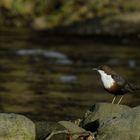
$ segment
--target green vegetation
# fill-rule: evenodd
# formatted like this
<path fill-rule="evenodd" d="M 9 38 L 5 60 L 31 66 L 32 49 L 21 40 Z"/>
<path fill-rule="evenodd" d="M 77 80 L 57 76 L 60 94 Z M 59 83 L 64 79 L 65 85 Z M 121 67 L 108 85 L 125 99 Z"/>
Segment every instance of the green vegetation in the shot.
<path fill-rule="evenodd" d="M 115 16 L 122 15 L 127 13 L 131 13 L 140 12 L 140 1 L 138 0 L 126 0 L 128 1 L 118 0 L 115 1 L 111 0 L 86 0 L 88 1 L 82 0 L 1 0 L 0 5 L 0 19 L 1 17 L 0 25 L 9 26 L 13 25 L 16 27 L 30 27 L 28 26 L 38 29 L 45 29 L 52 28 L 60 26 L 65 26 L 70 25 L 76 22 L 81 22 L 90 19 L 96 20 L 97 17 L 103 18 L 106 17 L 110 19 L 111 18 Z"/>

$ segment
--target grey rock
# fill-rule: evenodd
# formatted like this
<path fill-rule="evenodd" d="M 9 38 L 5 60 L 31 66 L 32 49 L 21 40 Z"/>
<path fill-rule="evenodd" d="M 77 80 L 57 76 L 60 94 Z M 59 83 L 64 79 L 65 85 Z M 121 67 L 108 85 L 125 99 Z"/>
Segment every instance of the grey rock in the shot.
<path fill-rule="evenodd" d="M 0 113 L 0 140 L 35 140 L 35 126 L 33 122 L 29 119 L 26 117 L 25 116 L 11 113 L 7 114 L 9 113 Z"/>
<path fill-rule="evenodd" d="M 58 123 L 65 127 L 65 128 L 71 132 L 76 133 L 82 133 L 86 131 L 86 130 L 78 126 L 72 122 L 68 121 L 59 121 Z"/>
<path fill-rule="evenodd" d="M 46 138 L 53 132 L 66 130 L 65 127 L 64 127 L 58 123 L 54 122 L 40 121 L 41 122 L 36 122 L 36 128 L 37 140 L 45 140 L 45 138 Z M 65 140 L 67 140 L 67 135 L 65 134 L 56 134 L 58 135 L 54 135 L 51 139 L 52 140 L 60 139 Z"/>
<path fill-rule="evenodd" d="M 87 130 L 92 131 L 96 131 L 99 126 L 99 124 L 105 119 L 103 118 L 113 117 L 119 113 L 126 111 L 130 111 L 131 109 L 131 108 L 127 106 L 114 104 L 106 103 L 98 103 L 94 104 L 91 108 L 91 109 L 86 112 L 84 117 L 83 120 L 80 125 Z"/>
<path fill-rule="evenodd" d="M 100 128 L 99 126 L 98 131 L 97 140 L 133 140 L 139 140 L 140 138 L 140 106 L 129 111 L 125 111 L 113 117 L 114 116 L 106 118 L 100 123 Z"/>
<path fill-rule="evenodd" d="M 111 104 L 107 103 L 97 103 L 88 111 L 87 111 L 81 124 L 81 126 L 85 128 L 87 130 L 94 131 L 92 130 L 96 131 L 96 140 L 140 140 L 140 106 L 139 106 L 132 108 L 129 107 L 124 105 Z"/>
<path fill-rule="evenodd" d="M 81 128 L 77 125 L 72 122 L 68 121 L 61 121 L 57 123 L 51 122 L 41 121 L 43 122 L 37 122 L 36 124 L 37 136 L 37 140 L 66 140 L 70 139 L 75 140 L 79 140 L 88 138 L 92 140 L 94 138 L 94 134 L 93 134 L 89 132 L 88 132 L 82 128 Z"/>
<path fill-rule="evenodd" d="M 69 121 L 60 121 L 59 124 L 60 124 L 66 128 L 71 134 L 75 134 L 72 136 L 72 139 L 77 140 L 75 139 L 79 139 L 78 138 L 82 133 L 86 133 L 86 130 Z"/>

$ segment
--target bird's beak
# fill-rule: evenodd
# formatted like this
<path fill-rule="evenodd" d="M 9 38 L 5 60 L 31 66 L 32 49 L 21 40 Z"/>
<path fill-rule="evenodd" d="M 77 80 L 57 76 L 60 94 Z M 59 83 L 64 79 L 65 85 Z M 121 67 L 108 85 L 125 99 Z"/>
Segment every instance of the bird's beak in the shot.
<path fill-rule="evenodd" d="M 92 70 L 97 70 L 95 71 L 99 70 L 97 68 L 93 68 Z"/>

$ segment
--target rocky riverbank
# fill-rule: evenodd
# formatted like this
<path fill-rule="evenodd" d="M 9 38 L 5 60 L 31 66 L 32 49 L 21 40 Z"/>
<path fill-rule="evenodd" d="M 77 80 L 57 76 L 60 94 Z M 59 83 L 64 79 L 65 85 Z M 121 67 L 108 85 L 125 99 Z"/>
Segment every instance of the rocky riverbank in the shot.
<path fill-rule="evenodd" d="M 0 116 L 0 125 L 1 123 L 0 132 L 0 139 L 3 140 L 26 140 L 57 140 L 84 140 L 82 139 L 91 140 L 139 140 L 140 138 L 140 106 L 139 106 L 132 108 L 129 107 L 124 105 L 111 104 L 107 103 L 95 103 L 85 114 L 83 118 L 81 115 L 81 118 L 74 121 L 66 121 L 52 122 L 42 121 L 34 123 L 34 122 L 22 115 L 15 114 L 1 113 Z"/>
<path fill-rule="evenodd" d="M 1 20 L 0 23 L 0 27 L 15 27 L 22 28 L 20 27 L 31 28 L 37 30 L 53 30 L 62 33 L 72 34 L 85 35 L 90 35 L 94 34 L 103 35 L 107 34 L 112 35 L 126 35 L 137 34 L 139 38 L 140 28 L 139 26 L 140 22 L 140 0 L 131 0 L 127 1 L 119 0 L 114 1 L 112 0 L 101 0 L 103 1 L 95 0 L 94 1 L 90 0 L 85 1 L 83 0 L 73 0 L 69 1 L 65 0 L 50 0 L 44 1 L 46 0 L 40 1 L 24 0 L 18 1 L 20 0 L 0 0 L 0 16 Z"/>

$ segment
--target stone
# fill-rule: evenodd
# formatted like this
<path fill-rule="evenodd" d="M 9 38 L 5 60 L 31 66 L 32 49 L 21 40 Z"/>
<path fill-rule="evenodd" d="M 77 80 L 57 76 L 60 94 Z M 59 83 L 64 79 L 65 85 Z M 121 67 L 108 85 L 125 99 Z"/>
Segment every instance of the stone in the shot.
<path fill-rule="evenodd" d="M 40 121 L 41 122 L 36 122 L 36 126 L 37 140 L 66 140 L 70 139 L 75 140 L 80 140 L 80 138 L 86 138 L 90 139 L 93 138 L 93 135 L 85 130 L 86 129 L 81 128 L 77 125 L 72 122 L 68 121 L 59 121 L 58 123 L 54 122 Z"/>
<path fill-rule="evenodd" d="M 94 133 L 89 132 L 84 129 L 80 127 L 76 124 L 72 122 L 68 121 L 60 121 L 59 123 L 67 129 L 69 133 L 69 137 L 70 135 L 69 139 L 74 140 L 95 140 Z"/>
<path fill-rule="evenodd" d="M 107 103 L 97 103 L 88 111 L 86 113 L 80 125 L 84 128 L 89 131 L 95 132 L 96 134 L 96 140 L 139 140 L 140 138 L 140 106 L 139 106 L 132 108 L 129 107 L 124 105 L 111 104 Z"/>
<path fill-rule="evenodd" d="M 79 137 L 84 133 L 86 133 L 86 130 L 69 121 L 60 121 L 59 124 L 60 124 L 66 128 L 70 133 L 70 134 L 74 134 L 72 135 L 72 139 L 74 139 L 75 140 L 79 138 L 77 137 Z"/>
<path fill-rule="evenodd" d="M 38 122 L 36 122 L 36 126 L 37 140 L 43 140 L 47 139 L 48 136 L 53 132 L 66 130 L 65 127 L 64 127 L 58 123 L 54 122 L 40 121 Z M 52 140 L 60 139 L 65 140 L 67 140 L 67 134 L 56 134 L 58 135 L 54 135 L 51 139 Z"/>
<path fill-rule="evenodd" d="M 95 131 L 96 131 L 103 119 L 104 121 L 104 118 L 113 117 L 117 114 L 122 112 L 131 110 L 131 108 L 127 106 L 123 105 L 114 104 L 106 103 L 97 103 L 95 104 L 86 112 L 84 117 L 80 125 L 81 126 L 87 130 L 90 131 L 94 132 Z"/>
<path fill-rule="evenodd" d="M 98 131 L 97 140 L 133 140 L 139 140 L 140 138 L 140 107 L 138 107 L 131 110 L 122 112 L 118 114 L 111 117 L 106 118 L 100 122 L 100 128 L 99 126 Z"/>
<path fill-rule="evenodd" d="M 12 113 L 0 113 L 0 140 L 35 140 L 35 125 L 31 120 L 26 117 L 25 116 Z"/>
<path fill-rule="evenodd" d="M 72 122 L 68 121 L 59 121 L 58 123 L 65 127 L 65 128 L 71 132 L 76 133 L 82 133 L 86 131 L 86 130 L 80 127 Z"/>

